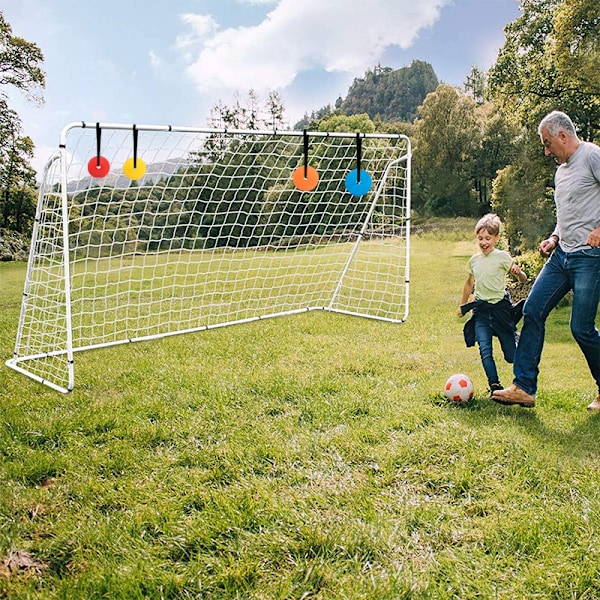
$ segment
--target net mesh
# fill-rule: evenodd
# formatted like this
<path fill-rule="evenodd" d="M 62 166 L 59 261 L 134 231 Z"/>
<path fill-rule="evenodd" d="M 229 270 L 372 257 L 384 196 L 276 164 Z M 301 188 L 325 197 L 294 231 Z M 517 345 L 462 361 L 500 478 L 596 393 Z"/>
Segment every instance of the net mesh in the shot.
<path fill-rule="evenodd" d="M 15 354 L 9 365 L 62 391 L 73 389 L 73 352 L 90 348 L 147 339 L 313 309 L 329 310 L 394 321 L 405 320 L 408 310 L 408 248 L 410 149 L 406 137 L 325 133 L 235 131 L 108 125 L 94 127 L 83 124 L 65 128 L 61 150 L 47 164 L 40 193 Z M 315 188 L 302 191 L 305 183 L 309 165 L 319 175 Z M 99 178 L 101 160 L 109 165 Z"/>

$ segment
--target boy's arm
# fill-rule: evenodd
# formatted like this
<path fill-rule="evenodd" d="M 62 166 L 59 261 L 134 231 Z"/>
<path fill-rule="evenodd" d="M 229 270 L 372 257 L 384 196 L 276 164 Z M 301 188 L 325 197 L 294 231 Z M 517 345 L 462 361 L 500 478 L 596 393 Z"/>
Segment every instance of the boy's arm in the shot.
<path fill-rule="evenodd" d="M 510 268 L 510 272 L 521 282 L 525 282 L 527 280 L 527 276 L 523 270 L 514 262 L 513 262 Z"/>
<path fill-rule="evenodd" d="M 474 275 L 470 273 L 464 284 L 460 302 L 457 311 L 457 315 L 460 317 L 464 316 L 460 306 L 464 304 L 468 301 L 469 297 L 472 293 L 474 288 Z"/>

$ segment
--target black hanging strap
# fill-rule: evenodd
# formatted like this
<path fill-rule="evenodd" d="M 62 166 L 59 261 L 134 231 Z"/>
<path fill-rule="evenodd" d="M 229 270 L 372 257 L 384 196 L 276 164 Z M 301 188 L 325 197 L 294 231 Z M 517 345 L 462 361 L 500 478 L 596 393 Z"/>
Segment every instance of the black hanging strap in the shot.
<path fill-rule="evenodd" d="M 138 131 L 136 126 L 134 123 L 133 128 L 133 168 L 136 169 L 137 167 L 137 155 L 138 135 Z"/>
<path fill-rule="evenodd" d="M 99 122 L 97 122 L 96 125 L 96 146 L 97 150 L 96 157 L 96 166 L 99 170 L 100 166 L 100 162 L 101 142 L 101 130 Z"/>
<path fill-rule="evenodd" d="M 356 134 L 356 146 L 357 154 L 356 156 L 357 184 L 360 184 L 361 162 L 361 144 L 362 140 L 358 131 Z"/>
<path fill-rule="evenodd" d="M 304 158 L 304 178 L 307 179 L 308 155 L 308 143 L 309 145 L 307 130 L 305 129 L 303 130 Z"/>

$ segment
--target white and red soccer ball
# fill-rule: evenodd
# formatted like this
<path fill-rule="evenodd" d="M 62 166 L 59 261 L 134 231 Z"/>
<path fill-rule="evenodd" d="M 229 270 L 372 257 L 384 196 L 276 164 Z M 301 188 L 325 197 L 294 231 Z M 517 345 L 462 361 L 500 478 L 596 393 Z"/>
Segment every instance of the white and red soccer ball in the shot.
<path fill-rule="evenodd" d="M 444 386 L 444 394 L 449 401 L 456 403 L 466 402 L 473 398 L 474 392 L 474 387 L 472 382 L 468 376 L 461 373 L 450 375 Z"/>

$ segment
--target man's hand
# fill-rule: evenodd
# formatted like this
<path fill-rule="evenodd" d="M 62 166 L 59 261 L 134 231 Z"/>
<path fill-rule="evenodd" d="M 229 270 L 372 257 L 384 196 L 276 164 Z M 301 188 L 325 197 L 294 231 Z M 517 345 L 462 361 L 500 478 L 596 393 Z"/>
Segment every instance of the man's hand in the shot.
<path fill-rule="evenodd" d="M 593 248 L 600 247 L 600 227 L 598 227 L 591 232 L 587 239 L 586 243 Z"/>
<path fill-rule="evenodd" d="M 557 246 L 559 242 L 555 236 L 551 236 L 541 242 L 539 248 L 540 254 L 544 257 L 548 257 Z"/>

